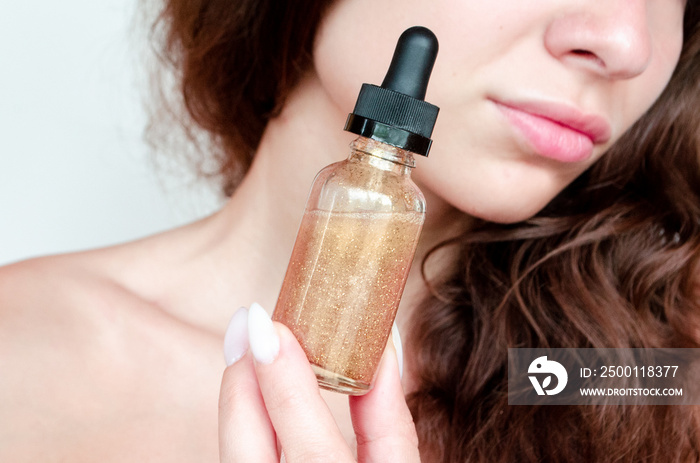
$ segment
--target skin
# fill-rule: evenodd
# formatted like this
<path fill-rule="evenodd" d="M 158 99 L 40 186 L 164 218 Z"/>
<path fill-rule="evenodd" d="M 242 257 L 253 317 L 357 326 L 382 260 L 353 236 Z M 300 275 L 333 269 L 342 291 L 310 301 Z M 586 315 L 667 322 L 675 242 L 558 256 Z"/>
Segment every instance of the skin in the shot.
<path fill-rule="evenodd" d="M 221 211 L 196 223 L 132 243 L 88 252 L 30 260 L 0 269 L 0 406 L 0 461 L 215 461 L 219 456 L 217 421 L 222 429 L 221 459 L 228 461 L 252 448 L 276 457 L 272 430 L 284 441 L 311 443 L 349 459 L 353 437 L 346 397 L 318 393 L 294 342 L 279 325 L 280 352 L 273 363 L 260 365 L 249 354 L 226 370 L 220 347 L 228 321 L 236 308 L 258 302 L 269 311 L 273 310 L 311 181 L 320 168 L 346 156 L 351 135 L 340 130 L 362 82 L 380 82 L 397 38 L 406 27 L 423 23 L 438 35 L 442 46 L 426 100 L 441 107 L 430 160 L 419 160 L 414 176 L 428 199 L 428 216 L 415 261 L 419 264 L 427 248 L 468 226 L 468 214 L 509 223 L 533 215 L 602 154 L 652 103 L 669 79 L 680 49 L 683 2 L 676 0 L 647 0 L 508 2 L 388 0 L 343 0 L 326 16 L 314 50 L 315 66 L 290 96 L 280 116 L 268 125 L 248 176 Z M 611 125 L 611 141 L 595 146 L 591 157 L 580 163 L 561 163 L 538 156 L 493 107 L 492 97 L 533 98 L 562 102 L 601 116 Z M 406 417 L 405 403 L 391 361 L 387 363 L 369 400 L 351 403 L 359 436 L 373 436 L 382 417 Z M 413 459 L 416 441 L 403 429 L 400 434 L 385 436 L 360 457 L 367 462 L 401 451 Z M 401 330 L 426 289 L 414 263 L 396 322 Z M 314 425 L 328 421 L 328 411 L 320 401 L 327 400 L 339 428 Z M 297 398 L 280 378 L 299 377 Z M 405 364 L 403 390 L 411 390 L 410 358 Z M 286 461 L 307 461 L 297 454 L 289 453 Z M 258 397 L 255 409 L 243 397 Z M 380 8 L 394 19 L 385 22 Z M 445 255 L 433 265 L 446 265 Z"/>
<path fill-rule="evenodd" d="M 388 15 L 380 14 L 373 0 L 340 2 L 329 15 L 316 51 L 316 69 L 331 98 L 341 107 L 351 107 L 359 87 L 370 76 L 380 83 L 397 37 L 405 28 L 417 24 L 431 28 L 438 35 L 440 49 L 426 99 L 441 108 L 434 134 L 435 144 L 429 159 L 419 163 L 414 178 L 449 204 L 476 216 L 500 222 L 516 222 L 532 216 L 604 153 L 607 148 L 644 113 L 664 88 L 678 59 L 681 41 L 683 1 L 618 0 L 597 4 L 589 1 L 487 2 L 444 0 L 433 2 L 393 0 L 381 3 Z M 521 141 L 493 104 L 490 99 L 563 103 L 584 112 L 599 115 L 610 124 L 612 135 L 608 142 L 595 145 L 592 157 L 583 162 L 564 164 L 539 157 Z"/>

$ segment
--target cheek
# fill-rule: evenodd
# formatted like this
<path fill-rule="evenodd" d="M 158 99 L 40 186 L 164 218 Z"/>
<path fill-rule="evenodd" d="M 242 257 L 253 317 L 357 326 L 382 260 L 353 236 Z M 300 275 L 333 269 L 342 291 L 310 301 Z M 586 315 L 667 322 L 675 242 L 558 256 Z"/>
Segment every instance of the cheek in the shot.
<path fill-rule="evenodd" d="M 405 28 L 401 27 L 402 20 L 385 24 L 379 17 L 385 11 L 402 11 L 401 1 L 396 0 L 341 0 L 334 4 L 324 18 L 317 33 L 314 48 L 314 68 L 324 89 L 331 100 L 345 112 L 350 112 L 354 105 L 362 83 L 381 84 L 390 62 L 398 38 Z M 366 13 L 372 12 L 373 16 Z"/>
<path fill-rule="evenodd" d="M 403 31 L 412 26 L 421 25 L 429 28 L 436 34 L 440 43 L 440 49 L 428 90 L 428 102 L 435 96 L 442 101 L 450 101 L 465 79 L 473 74 L 475 68 L 480 62 L 500 53 L 499 47 L 508 41 L 503 31 L 512 31 L 518 23 L 512 24 L 504 21 L 515 21 L 513 14 L 502 14 L 506 6 L 495 7 L 480 0 L 354 0 L 340 0 L 332 6 L 325 16 L 318 30 L 314 50 L 315 70 L 328 94 L 337 105 L 346 108 L 352 108 L 362 83 L 381 84 L 390 63 L 397 40 Z"/>
<path fill-rule="evenodd" d="M 612 88 L 610 94 L 610 101 L 618 102 L 617 111 L 621 122 L 616 139 L 626 130 L 634 124 L 655 103 L 666 87 L 670 80 L 677 65 L 683 44 L 682 27 L 680 24 L 677 28 L 656 40 L 653 47 L 652 60 L 644 73 L 632 81 L 628 82 L 622 81 Z"/>
<path fill-rule="evenodd" d="M 420 160 L 413 174 L 415 180 L 433 202 L 428 201 L 428 214 L 433 210 L 443 210 L 443 203 L 475 217 L 501 223 L 512 223 L 528 219 L 545 207 L 556 195 L 586 169 L 584 165 L 564 171 L 549 169 L 541 165 L 519 162 L 513 162 L 506 159 L 495 159 L 491 156 L 480 156 L 476 153 L 461 154 L 440 152 L 428 159 Z"/>

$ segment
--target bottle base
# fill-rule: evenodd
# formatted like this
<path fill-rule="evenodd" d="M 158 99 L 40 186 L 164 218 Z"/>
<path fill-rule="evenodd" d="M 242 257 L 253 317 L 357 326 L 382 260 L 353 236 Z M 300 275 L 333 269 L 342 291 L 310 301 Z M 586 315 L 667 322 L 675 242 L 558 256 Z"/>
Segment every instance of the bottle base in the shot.
<path fill-rule="evenodd" d="M 312 367 L 318 381 L 319 386 L 324 389 L 349 395 L 363 395 L 371 390 L 371 386 L 332 372 L 313 364 Z"/>

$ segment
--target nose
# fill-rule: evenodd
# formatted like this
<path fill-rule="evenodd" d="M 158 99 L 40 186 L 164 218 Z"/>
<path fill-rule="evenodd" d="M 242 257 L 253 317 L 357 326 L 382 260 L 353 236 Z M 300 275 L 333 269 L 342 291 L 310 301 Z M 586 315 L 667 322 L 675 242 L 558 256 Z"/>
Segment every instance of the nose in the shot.
<path fill-rule="evenodd" d="M 549 24 L 545 33 L 545 46 L 551 55 L 563 62 L 609 79 L 630 79 L 642 73 L 648 66 L 652 51 L 651 40 L 645 0 L 609 0 L 605 1 L 585 1 L 583 6 L 576 10 L 567 12 L 556 18 Z"/>

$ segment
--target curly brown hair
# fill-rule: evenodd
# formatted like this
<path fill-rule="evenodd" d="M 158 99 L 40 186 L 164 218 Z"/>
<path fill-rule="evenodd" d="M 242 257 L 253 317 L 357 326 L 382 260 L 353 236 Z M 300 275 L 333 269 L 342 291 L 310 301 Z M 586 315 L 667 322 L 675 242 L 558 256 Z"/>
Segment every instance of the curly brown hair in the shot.
<path fill-rule="evenodd" d="M 556 461 L 677 462 L 700 461 L 700 413 L 696 407 L 646 406 L 507 406 L 507 347 L 700 347 L 699 265 L 700 253 L 700 18 L 700 3 L 688 1 L 684 22 L 684 44 L 680 60 L 669 85 L 653 107 L 594 166 L 578 178 L 536 216 L 524 222 L 506 225 L 480 222 L 469 233 L 439 245 L 454 247 L 460 256 L 456 266 L 446 271 L 412 319 L 408 357 L 417 376 L 417 389 L 408 396 L 421 442 L 421 450 L 431 461 L 536 462 Z M 223 178 L 225 192 L 230 195 L 249 166 L 268 120 L 277 114 L 286 97 L 310 65 L 315 30 L 331 0 L 286 2 L 267 0 L 167 0 L 153 31 L 162 39 L 161 56 L 175 70 L 190 123 L 206 131 L 217 150 L 216 171 Z"/>
<path fill-rule="evenodd" d="M 329 0 L 298 0 L 293 2 L 265 0 L 241 1 L 214 1 L 204 0 L 166 1 L 151 31 L 161 61 L 173 72 L 181 102 L 168 102 L 172 95 L 161 95 L 165 104 L 161 109 L 177 111 L 171 115 L 182 125 L 190 142 L 203 148 L 198 154 L 212 156 L 214 168 L 204 168 L 206 161 L 194 160 L 201 174 L 217 178 L 221 183 L 224 194 L 230 196 L 249 168 L 267 122 L 279 113 L 287 96 L 312 63 L 312 48 L 316 29 L 325 10 L 333 2 Z M 151 135 L 156 144 L 166 136 L 156 130 L 160 128 L 157 118 L 165 116 L 161 110 L 152 119 Z M 156 80 L 156 88 L 163 84 L 162 80 Z M 184 104 L 185 113 L 177 113 Z"/>

